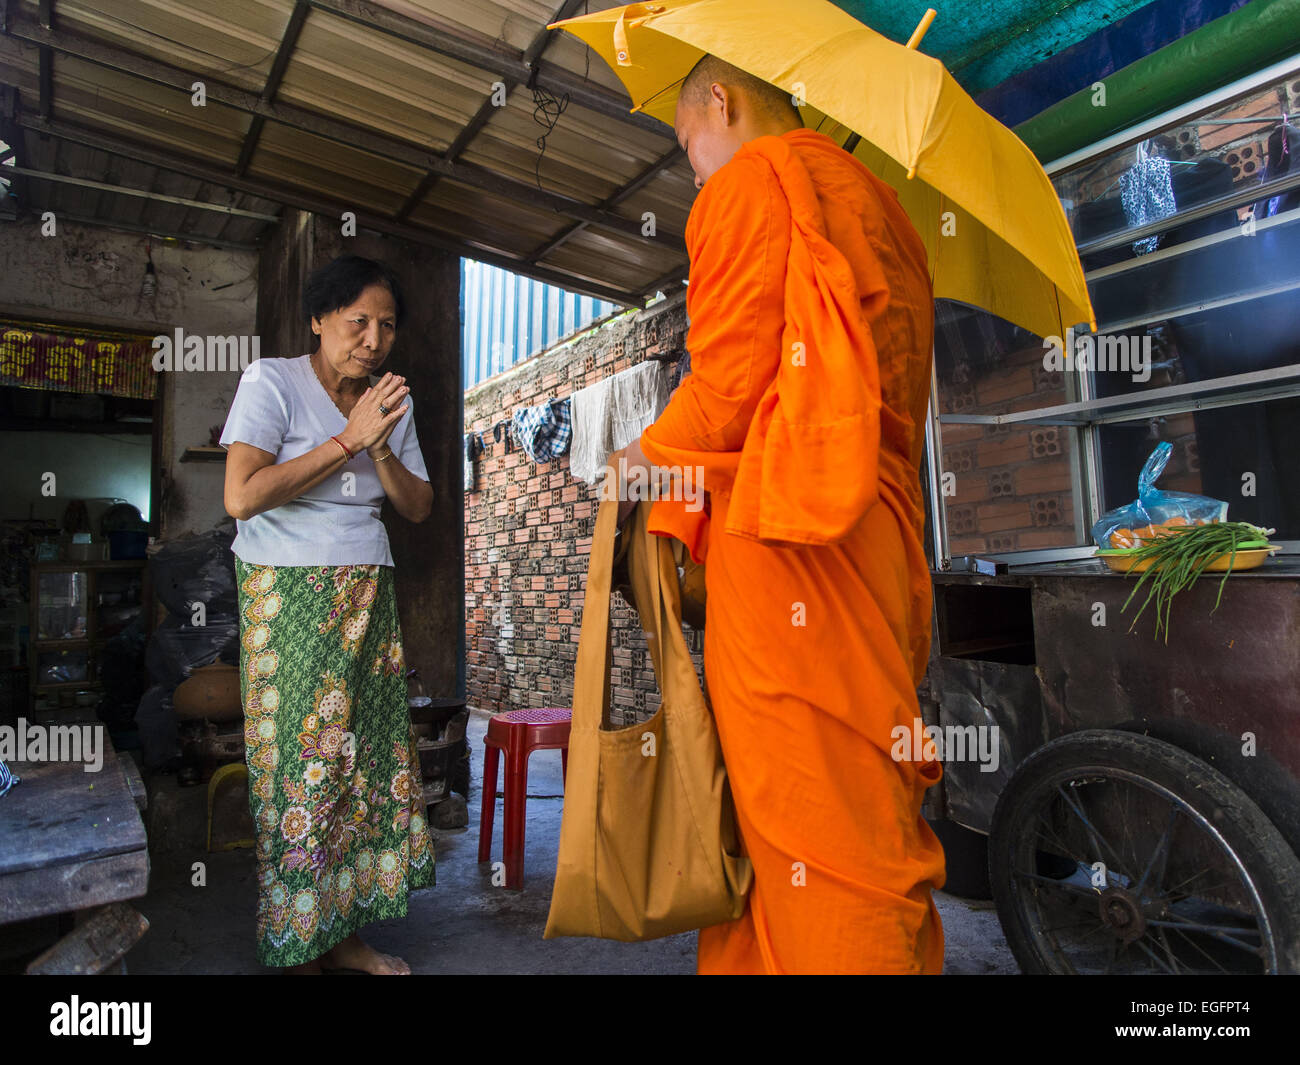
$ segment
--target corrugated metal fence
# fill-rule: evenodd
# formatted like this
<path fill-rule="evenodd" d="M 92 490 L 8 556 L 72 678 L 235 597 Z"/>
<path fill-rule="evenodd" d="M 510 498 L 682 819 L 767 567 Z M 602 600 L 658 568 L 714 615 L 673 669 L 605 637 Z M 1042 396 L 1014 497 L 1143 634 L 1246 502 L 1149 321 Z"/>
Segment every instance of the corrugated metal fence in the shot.
<path fill-rule="evenodd" d="M 621 308 L 616 304 L 580 295 L 468 259 L 461 258 L 461 301 L 463 382 L 467 390 Z"/>

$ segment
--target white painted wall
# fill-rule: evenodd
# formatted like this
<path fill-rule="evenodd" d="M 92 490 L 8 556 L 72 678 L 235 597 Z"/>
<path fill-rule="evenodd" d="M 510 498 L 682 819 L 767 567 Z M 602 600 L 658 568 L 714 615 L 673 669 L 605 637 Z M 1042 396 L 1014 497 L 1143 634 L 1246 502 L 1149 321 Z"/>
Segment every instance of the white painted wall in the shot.
<path fill-rule="evenodd" d="M 13 431 L 0 433 L 0 453 L 6 457 L 0 468 L 0 517 L 12 519 L 42 518 L 60 520 L 69 500 L 91 498 L 124 498 L 148 515 L 151 474 L 151 436 L 144 434 L 96 434 L 63 432 Z M 47 496 L 41 491 L 45 472 L 55 473 L 55 496 Z"/>
<path fill-rule="evenodd" d="M 152 301 L 139 298 L 146 265 L 145 236 L 59 222 L 56 237 L 41 237 L 39 222 L 0 223 L 0 315 L 138 331 L 153 335 L 172 332 L 178 327 L 195 336 L 253 334 L 256 326 L 257 253 L 204 247 L 192 249 L 152 242 L 158 289 Z M 228 372 L 164 373 L 165 420 L 163 442 L 164 475 L 163 534 L 168 538 L 206 530 L 225 517 L 222 501 L 223 463 L 179 463 L 186 446 L 207 445 L 211 426 L 223 423 L 234 395 L 238 373 Z M 111 466 L 117 451 L 105 448 L 103 467 Z M 87 494 L 104 496 L 116 493 L 98 487 Z M 84 468 L 70 463 L 69 472 Z"/>

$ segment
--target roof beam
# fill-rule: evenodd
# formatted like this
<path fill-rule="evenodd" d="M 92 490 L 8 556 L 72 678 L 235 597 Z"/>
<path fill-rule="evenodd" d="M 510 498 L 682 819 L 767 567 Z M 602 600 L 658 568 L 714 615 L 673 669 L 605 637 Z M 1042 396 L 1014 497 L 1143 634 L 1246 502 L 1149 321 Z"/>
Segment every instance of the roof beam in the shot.
<path fill-rule="evenodd" d="M 288 206 L 327 217 L 338 218 L 343 211 L 354 211 L 358 227 L 472 258 L 583 294 L 629 306 L 642 306 L 644 302 L 637 294 L 525 262 L 524 256 L 470 241 L 441 235 L 432 231 L 355 210 L 355 205 L 248 177 L 238 178 L 202 160 L 158 151 L 149 146 L 68 123 L 57 123 L 20 115 L 16 122 L 22 127 L 159 168 L 179 173 Z"/>
<path fill-rule="evenodd" d="M 617 192 L 599 205 L 608 210 L 628 198 L 660 173 L 675 164 L 683 153 L 680 147 L 675 147 L 649 166 Z M 586 223 L 578 222 L 568 228 L 526 257 L 530 263 L 544 258 L 586 227 Z"/>
<path fill-rule="evenodd" d="M 155 200 L 229 215 L 270 222 L 279 222 L 279 216 L 265 213 L 246 210 L 223 205 L 91 180 L 15 166 L 11 168 L 14 173 L 44 181 L 73 185 L 123 195 Z"/>
<path fill-rule="evenodd" d="M 522 57 L 525 64 L 531 66 L 539 60 L 554 39 L 566 31 L 547 28 L 552 24 L 569 19 L 575 15 L 580 5 L 588 4 L 590 0 L 564 0 L 527 48 Z"/>
<path fill-rule="evenodd" d="M 39 50 L 38 65 L 38 77 L 40 112 L 45 119 L 52 119 L 53 97 L 53 67 L 51 50 L 47 47 L 43 47 Z M 38 11 L 39 24 L 48 31 L 53 29 L 54 19 L 52 0 L 40 0 Z"/>
<path fill-rule="evenodd" d="M 38 71 L 39 97 L 39 109 L 42 116 L 47 119 L 52 118 L 53 94 L 53 79 L 52 56 L 49 48 L 44 47 L 39 50 Z"/>
<path fill-rule="evenodd" d="M 671 286 L 678 285 L 688 280 L 688 267 L 678 267 L 652 282 L 645 292 L 645 298 L 651 298 L 656 292 L 665 291 Z"/>
<path fill-rule="evenodd" d="M 306 0 L 297 0 L 281 39 L 276 55 L 259 99 L 262 104 L 272 104 L 291 59 L 310 8 Z M 254 116 L 247 131 L 235 169 L 236 174 L 241 176 L 246 172 L 259 141 L 265 118 L 260 114 Z"/>
<path fill-rule="evenodd" d="M 489 93 L 476 113 L 462 129 L 442 156 L 444 160 L 455 161 L 488 122 L 497 109 L 497 105 L 492 101 L 496 93 Z M 441 176 L 431 170 L 422 179 L 395 216 L 396 220 L 403 220 L 423 201 Z M 543 28 L 535 37 L 523 54 L 524 64 L 531 67 L 546 49 L 556 31 Z M 549 24 L 568 18 L 584 0 L 565 0 L 547 23 Z M 519 83 L 510 77 L 504 80 L 506 94 L 512 93 Z"/>
<path fill-rule="evenodd" d="M 9 181 L 9 193 L 12 199 L 0 188 L 0 218 L 8 219 L 14 217 L 20 204 L 26 200 L 27 188 L 21 178 L 9 175 L 13 167 L 3 165 L 4 159 L 12 159 L 15 165 L 20 161 L 25 148 L 23 131 L 15 124 L 17 101 L 17 91 L 9 85 L 0 84 L 0 138 L 8 147 L 0 151 L 0 176 Z"/>
<path fill-rule="evenodd" d="M 204 244 L 226 249 L 246 251 L 257 251 L 260 246 L 254 243 L 239 242 L 217 237 L 211 237 L 173 231 L 136 223 L 130 223 L 78 215 L 60 211 L 58 217 L 60 222 L 70 222 L 90 227 L 107 228 L 196 244 Z"/>
<path fill-rule="evenodd" d="M 560 97 L 568 93 L 572 101 L 588 109 L 665 138 L 671 138 L 674 134 L 665 124 L 640 112 L 633 113 L 628 98 L 581 79 L 561 68 L 538 60 L 532 66 L 525 61 L 525 53 L 482 35 L 471 35 L 449 24 L 430 20 L 419 20 L 387 10 L 365 0 L 309 0 L 313 8 L 352 22 L 519 83 L 529 83 L 536 71 L 536 84 Z"/>
<path fill-rule="evenodd" d="M 639 238 L 640 223 L 571 198 L 504 177 L 478 166 L 446 160 L 424 148 L 290 104 L 263 101 L 258 95 L 213 81 L 207 81 L 207 99 L 235 109 L 377 155 L 425 172 L 432 171 L 446 178 L 522 204 L 534 210 L 549 211 Z M 195 74 L 76 34 L 46 29 L 19 12 L 10 17 L 9 36 L 189 94 Z"/>

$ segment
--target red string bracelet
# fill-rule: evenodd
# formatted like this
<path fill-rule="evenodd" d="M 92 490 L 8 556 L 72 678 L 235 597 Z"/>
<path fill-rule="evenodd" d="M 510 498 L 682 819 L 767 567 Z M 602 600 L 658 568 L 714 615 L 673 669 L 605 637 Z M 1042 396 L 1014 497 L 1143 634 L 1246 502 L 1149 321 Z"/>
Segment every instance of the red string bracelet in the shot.
<path fill-rule="evenodd" d="M 331 436 L 330 439 L 334 441 L 343 451 L 348 461 L 352 460 L 354 456 L 338 438 L 337 436 Z"/>

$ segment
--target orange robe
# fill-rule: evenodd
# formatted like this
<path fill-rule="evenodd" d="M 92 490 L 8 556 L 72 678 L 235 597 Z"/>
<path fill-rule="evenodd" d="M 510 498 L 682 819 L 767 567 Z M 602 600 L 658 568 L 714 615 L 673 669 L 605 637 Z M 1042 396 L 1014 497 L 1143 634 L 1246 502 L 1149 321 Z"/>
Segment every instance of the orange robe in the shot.
<path fill-rule="evenodd" d="M 641 437 L 641 448 L 656 466 L 693 466 L 709 496 L 704 512 L 684 500 L 656 502 L 650 528 L 685 541 L 697 561 L 706 561 L 705 675 L 754 882 L 744 916 L 699 934 L 699 973 L 939 973 L 943 962 L 942 927 L 930 893 L 944 882 L 943 848 L 918 811 L 924 791 L 941 777 L 940 765 L 891 759 L 894 726 L 913 727 L 929 650 L 932 585 L 923 550 L 924 508 L 919 483 L 933 334 L 932 293 L 924 247 L 892 190 L 823 134 L 801 129 L 751 141 L 705 183 L 692 209 L 686 235 L 691 264 L 688 304 L 692 369 L 661 416 Z"/>

